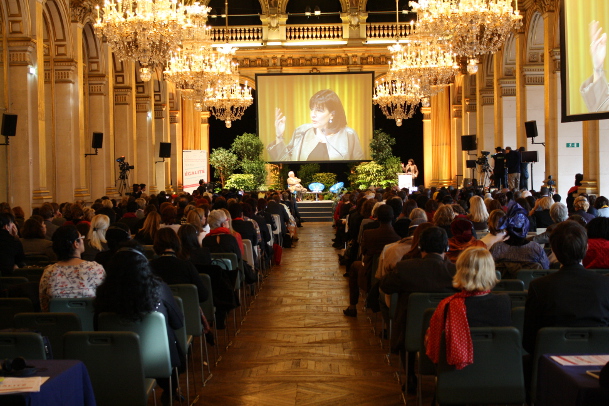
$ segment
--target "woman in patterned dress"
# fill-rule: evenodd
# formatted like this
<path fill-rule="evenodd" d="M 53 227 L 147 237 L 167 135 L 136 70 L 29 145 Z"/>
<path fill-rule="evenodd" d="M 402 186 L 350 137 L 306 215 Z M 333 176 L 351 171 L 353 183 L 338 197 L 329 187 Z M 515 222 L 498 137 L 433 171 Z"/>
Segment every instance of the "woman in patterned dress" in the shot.
<path fill-rule="evenodd" d="M 85 261 L 80 258 L 85 249 L 84 238 L 73 225 L 60 226 L 53 235 L 53 249 L 59 261 L 46 267 L 41 279 L 39 289 L 40 302 L 42 311 L 48 311 L 50 298 L 70 298 L 95 297 L 97 287 L 105 277 L 105 269 L 95 261 Z"/>

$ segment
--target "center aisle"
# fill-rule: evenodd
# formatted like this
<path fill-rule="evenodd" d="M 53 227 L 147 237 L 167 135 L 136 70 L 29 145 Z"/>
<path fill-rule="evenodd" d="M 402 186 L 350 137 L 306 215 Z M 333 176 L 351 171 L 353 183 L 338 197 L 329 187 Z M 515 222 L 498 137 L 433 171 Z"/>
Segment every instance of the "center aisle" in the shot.
<path fill-rule="evenodd" d="M 298 229 L 300 239 L 293 249 L 284 249 L 281 266 L 276 266 L 264 284 L 232 345 L 227 352 L 222 352 L 222 359 L 213 372 L 214 376 L 202 390 L 200 404 L 215 405 L 401 405 L 400 387 L 394 379 L 393 368 L 385 363 L 384 353 L 371 331 L 371 326 L 362 311 L 358 319 L 345 317 L 341 311 L 348 305 L 348 280 L 342 276 L 344 269 L 338 266 L 337 253 L 331 246 L 334 231 L 329 223 L 308 223 Z"/>

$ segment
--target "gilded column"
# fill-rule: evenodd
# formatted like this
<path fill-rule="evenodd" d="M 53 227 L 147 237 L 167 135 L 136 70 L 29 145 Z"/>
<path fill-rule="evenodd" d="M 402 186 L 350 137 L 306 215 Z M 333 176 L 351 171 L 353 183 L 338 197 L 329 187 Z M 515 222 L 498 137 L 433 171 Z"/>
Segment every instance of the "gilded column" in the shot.
<path fill-rule="evenodd" d="M 431 107 L 422 107 L 421 111 L 423 115 L 423 133 L 424 173 L 424 185 L 427 187 L 431 186 L 432 182 L 434 165 L 439 163 L 434 163 L 433 158 L 432 128 L 431 121 Z"/>
<path fill-rule="evenodd" d="M 548 4 L 543 14 L 544 26 L 544 77 L 545 125 L 545 168 L 546 176 L 551 175 L 558 181 L 558 123 L 557 88 L 555 77 L 554 61 L 551 57 L 553 51 L 555 47 L 556 27 L 556 15 L 553 4 Z M 556 188 L 560 187 L 557 183 Z"/>
<path fill-rule="evenodd" d="M 494 133 L 493 144 L 494 146 L 503 145 L 504 133 L 504 107 L 502 90 L 501 81 L 503 77 L 503 49 L 492 56 L 493 60 L 493 67 L 494 75 L 493 79 L 494 117 Z M 492 151 L 487 144 L 485 146 L 485 150 Z"/>
<path fill-rule="evenodd" d="M 206 151 L 207 151 L 208 164 L 206 170 L 205 179 L 208 183 L 211 179 L 209 172 L 210 168 L 209 161 L 209 156 L 211 152 L 210 149 L 210 144 L 209 123 L 210 113 L 207 109 L 206 111 L 201 112 L 200 120 L 201 126 L 201 144 L 200 149 Z"/>
<path fill-rule="evenodd" d="M 179 92 L 174 91 L 170 91 L 169 96 L 170 120 L 170 141 L 172 145 L 172 156 L 170 168 L 171 176 L 167 179 L 171 182 L 167 184 L 166 189 L 169 192 L 175 192 L 182 190 L 183 180 L 182 152 L 183 148 L 182 124 L 183 118 Z"/>
<path fill-rule="evenodd" d="M 91 196 L 87 186 L 85 164 L 85 114 L 84 85 L 83 81 L 84 75 L 83 40 L 83 24 L 79 21 L 72 21 L 71 26 L 73 41 L 74 69 L 72 70 L 73 90 L 73 99 L 57 99 L 62 101 L 71 100 L 75 115 L 73 123 L 72 152 L 74 161 L 77 165 L 78 169 L 74 175 L 74 200 L 88 200 Z"/>
<path fill-rule="evenodd" d="M 592 121 L 583 121 L 582 125 L 583 133 L 583 169 L 584 179 L 578 193 L 599 194 L 598 182 L 600 171 L 600 140 L 599 121 L 596 120 Z"/>
<path fill-rule="evenodd" d="M 135 98 L 134 73 L 134 63 L 126 61 L 117 65 L 118 71 L 114 72 L 115 77 L 114 96 L 114 124 L 115 136 L 114 155 L 115 159 L 124 156 L 126 162 L 135 165 L 135 145 L 136 131 L 135 108 L 136 102 Z M 121 195 L 131 191 L 131 184 L 134 174 L 131 170 L 126 173 L 121 174 L 116 163 L 114 163 L 116 172 L 116 182 L 117 192 Z"/>
<path fill-rule="evenodd" d="M 451 111 L 450 95 L 450 91 L 447 89 L 432 97 L 431 106 L 431 115 L 432 161 L 433 163 L 431 184 L 435 186 L 446 186 L 454 184 L 454 175 L 452 171 L 453 166 L 451 158 L 451 126 L 450 115 Z"/>
<path fill-rule="evenodd" d="M 153 171 L 155 155 L 158 156 L 158 146 L 155 142 L 155 130 L 154 107 L 152 101 L 152 84 L 149 82 L 143 85 L 145 90 L 144 94 L 140 93 L 136 98 L 136 118 L 134 174 L 133 183 L 142 183 L 147 185 L 147 188 L 156 188 Z"/>
<path fill-rule="evenodd" d="M 515 88 L 516 102 L 516 133 L 518 145 L 526 145 L 527 143 L 526 134 L 524 124 L 527 119 L 527 100 L 525 88 L 526 82 L 524 71 L 524 67 L 526 63 L 526 38 L 524 28 L 522 28 L 515 34 L 516 52 Z"/>

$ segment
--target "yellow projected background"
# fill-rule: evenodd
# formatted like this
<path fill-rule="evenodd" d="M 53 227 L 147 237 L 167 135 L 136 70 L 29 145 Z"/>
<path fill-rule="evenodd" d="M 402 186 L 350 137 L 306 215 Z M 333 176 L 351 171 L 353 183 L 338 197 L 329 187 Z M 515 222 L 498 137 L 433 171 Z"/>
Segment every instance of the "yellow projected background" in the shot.
<path fill-rule="evenodd" d="M 258 75 L 257 78 L 258 134 L 265 147 L 263 155 L 265 160 L 269 160 L 266 148 L 269 144 L 275 142 L 275 108 L 279 106 L 286 118 L 286 127 L 284 137 L 286 145 L 290 142 L 294 131 L 298 126 L 311 122 L 310 116 L 309 101 L 311 97 L 320 90 L 327 89 L 333 90 L 339 97 L 344 107 L 347 120 L 347 125 L 355 130 L 359 137 L 366 159 L 370 159 L 369 152 L 369 144 L 372 138 L 373 125 L 372 100 L 372 92 L 373 76 L 369 73 L 352 74 L 268 75 Z"/>
<path fill-rule="evenodd" d="M 586 114 L 590 113 L 585 105 L 580 92 L 580 88 L 583 82 L 593 74 L 593 68 L 590 50 L 590 44 L 589 23 L 594 20 L 598 21 L 604 32 L 609 34 L 609 0 L 564 0 L 566 45 L 567 49 L 567 70 L 568 106 L 568 115 Z M 605 59 L 605 71 L 609 73 L 609 54 Z"/>

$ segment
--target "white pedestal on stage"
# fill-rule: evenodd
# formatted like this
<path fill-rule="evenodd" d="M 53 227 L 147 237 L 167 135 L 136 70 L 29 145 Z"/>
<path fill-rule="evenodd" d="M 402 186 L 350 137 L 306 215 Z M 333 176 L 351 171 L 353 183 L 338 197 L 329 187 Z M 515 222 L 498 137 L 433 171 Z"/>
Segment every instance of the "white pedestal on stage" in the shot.
<path fill-rule="evenodd" d="M 406 188 L 410 190 L 414 184 L 412 183 L 413 179 L 412 174 L 400 173 L 397 174 L 398 178 L 398 187 L 401 189 Z"/>

